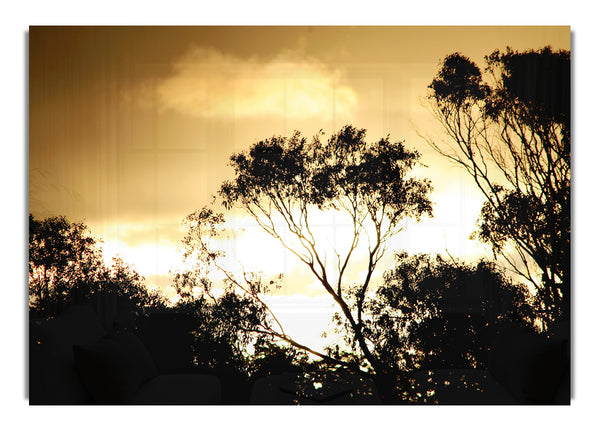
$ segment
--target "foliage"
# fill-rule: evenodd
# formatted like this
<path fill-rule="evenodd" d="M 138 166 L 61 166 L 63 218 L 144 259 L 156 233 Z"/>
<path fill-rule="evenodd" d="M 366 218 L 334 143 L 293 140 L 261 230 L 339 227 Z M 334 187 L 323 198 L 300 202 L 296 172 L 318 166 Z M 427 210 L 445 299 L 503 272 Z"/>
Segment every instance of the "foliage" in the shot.
<path fill-rule="evenodd" d="M 61 216 L 37 220 L 30 213 L 29 218 L 29 307 L 31 311 L 41 315 L 53 315 L 69 304 L 83 301 L 96 294 L 109 294 L 121 299 L 120 303 L 126 307 L 126 312 L 131 315 L 139 314 L 146 308 L 160 305 L 165 300 L 158 294 L 148 292 L 144 284 L 144 279 L 119 258 L 114 259 L 112 267 L 107 267 L 102 258 L 102 252 L 97 241 L 92 237 L 85 224 L 69 222 L 65 217 Z"/>
<path fill-rule="evenodd" d="M 515 52 L 508 48 L 504 54 L 497 50 L 486 58 L 485 77 L 471 60 L 457 53 L 447 56 L 430 86 L 429 101 L 433 112 L 451 141 L 445 146 L 429 141 L 438 152 L 460 165 L 472 176 L 485 198 L 475 237 L 490 245 L 495 254 L 502 256 L 512 269 L 536 286 L 537 311 L 547 324 L 568 311 L 570 287 L 570 53 L 566 51 L 554 52 L 548 47 L 538 51 Z"/>
<path fill-rule="evenodd" d="M 112 266 L 103 270 L 100 286 L 94 293 L 111 295 L 116 298 L 120 311 L 124 316 L 128 316 L 134 318 L 140 317 L 155 310 L 160 310 L 165 308 L 167 303 L 165 296 L 158 291 L 148 291 L 146 284 L 145 279 L 119 257 L 115 257 L 112 261 Z"/>
<path fill-rule="evenodd" d="M 67 300 L 67 298 L 76 298 L 81 299 L 90 294 L 101 279 L 102 261 L 95 241 L 88 233 L 84 224 L 80 223 L 70 223 L 63 217 L 48 218 L 38 222 L 30 213 L 29 218 L 29 298 L 30 308 L 34 308 L 39 310 L 47 308 L 50 304 Z"/>
<path fill-rule="evenodd" d="M 263 329 L 266 325 L 265 309 L 255 302 L 249 297 L 231 292 L 227 292 L 221 296 L 214 298 L 204 295 L 188 296 L 172 307 L 172 311 L 194 316 L 194 362 L 200 371 L 215 373 L 227 379 L 237 379 L 239 383 L 243 384 L 254 378 L 268 374 L 296 370 L 304 370 L 308 360 L 306 353 L 292 346 L 275 342 Z"/>
<path fill-rule="evenodd" d="M 408 371 L 420 368 L 464 368 L 486 366 L 487 352 L 496 327 L 501 324 L 533 325 L 533 321 L 527 319 L 530 315 L 529 294 L 525 286 L 512 284 L 494 263 L 482 261 L 474 265 L 422 254 L 411 256 L 400 252 L 396 257 L 396 266 L 385 273 L 383 282 L 367 302 L 368 317 L 365 322 L 365 334 L 380 361 L 400 371 Z"/>
<path fill-rule="evenodd" d="M 365 140 L 366 130 L 345 126 L 324 144 L 317 135 L 310 142 L 296 131 L 290 138 L 275 137 L 255 143 L 248 151 L 232 155 L 230 161 L 235 170 L 235 178 L 222 184 L 219 193 L 226 208 L 239 207 L 254 219 L 262 229 L 276 239 L 306 265 L 337 304 L 359 349 L 356 353 L 376 372 L 385 372 L 384 367 L 372 353 L 364 333 L 363 310 L 375 268 L 385 253 L 388 240 L 403 229 L 405 220 L 433 214 L 428 195 L 431 189 L 429 181 L 416 179 L 409 175 L 420 157 L 418 153 L 406 149 L 403 142 L 393 142 L 387 137 L 371 144 Z M 327 211 L 336 211 L 336 217 L 344 217 L 353 230 L 346 250 L 333 250 L 335 265 L 331 265 L 331 256 L 321 240 L 314 232 L 314 216 Z M 346 277 L 346 270 L 360 259 L 358 250 L 361 243 L 366 257 L 364 265 L 365 277 L 357 284 L 352 284 Z M 322 358 L 335 362 L 344 362 L 321 353 Z M 285 340 L 294 344 L 290 337 L 280 337 Z"/>
<path fill-rule="evenodd" d="M 251 372 L 254 377 L 259 377 L 264 375 L 279 374 L 286 372 L 304 372 L 316 368 L 316 364 L 320 364 L 320 362 L 310 363 L 309 358 L 305 351 L 294 347 L 287 344 L 275 343 L 267 339 L 263 339 L 258 343 L 254 345 L 254 352 L 251 358 Z"/>

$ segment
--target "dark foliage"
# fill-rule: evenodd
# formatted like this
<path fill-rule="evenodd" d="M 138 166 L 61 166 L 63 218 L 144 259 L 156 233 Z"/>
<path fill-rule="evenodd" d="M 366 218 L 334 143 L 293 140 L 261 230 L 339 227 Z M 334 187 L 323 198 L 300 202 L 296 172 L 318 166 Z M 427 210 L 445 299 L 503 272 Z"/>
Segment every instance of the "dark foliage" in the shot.
<path fill-rule="evenodd" d="M 213 299 L 205 295 L 187 297 L 169 309 L 168 313 L 183 314 L 189 321 L 189 336 L 190 352 L 187 360 L 192 366 L 190 371 L 217 375 L 222 383 L 223 393 L 223 402 L 227 404 L 247 404 L 252 384 L 259 377 L 286 372 L 302 373 L 315 366 L 309 364 L 306 353 L 290 345 L 277 341 L 265 331 L 266 321 L 264 308 L 249 297 L 230 292 Z"/>
<path fill-rule="evenodd" d="M 385 273 L 384 282 L 377 290 L 374 298 L 367 303 L 369 317 L 366 322 L 366 334 L 380 360 L 397 371 L 408 371 L 420 368 L 460 368 L 485 367 L 489 348 L 497 327 L 508 323 L 517 325 L 532 326 L 534 322 L 526 320 L 531 314 L 528 291 L 524 286 L 512 284 L 494 264 L 484 261 L 470 265 L 460 262 L 421 254 L 412 256 L 402 253 L 397 255 L 397 262 L 395 268 Z"/>
<path fill-rule="evenodd" d="M 118 302 L 124 317 L 131 318 L 144 313 L 147 309 L 164 305 L 164 299 L 161 295 L 147 290 L 143 278 L 133 269 L 118 258 L 114 259 L 112 267 L 107 267 L 104 263 L 101 249 L 97 240 L 92 237 L 85 224 L 69 222 L 65 217 L 60 216 L 37 220 L 30 213 L 29 218 L 29 308 L 32 313 L 39 316 L 52 316 L 74 303 L 84 302 L 95 295 L 112 295 Z"/>
<path fill-rule="evenodd" d="M 553 50 L 548 47 L 537 51 L 516 52 L 508 48 L 504 54 L 497 50 L 486 58 L 485 77 L 471 60 L 457 53 L 447 56 L 430 86 L 429 100 L 434 113 L 452 143 L 445 147 L 430 141 L 436 150 L 461 166 L 471 175 L 486 198 L 474 236 L 491 246 L 495 254 L 502 256 L 512 269 L 537 287 L 536 314 L 547 327 L 568 314 L 570 289 L 570 52 Z"/>

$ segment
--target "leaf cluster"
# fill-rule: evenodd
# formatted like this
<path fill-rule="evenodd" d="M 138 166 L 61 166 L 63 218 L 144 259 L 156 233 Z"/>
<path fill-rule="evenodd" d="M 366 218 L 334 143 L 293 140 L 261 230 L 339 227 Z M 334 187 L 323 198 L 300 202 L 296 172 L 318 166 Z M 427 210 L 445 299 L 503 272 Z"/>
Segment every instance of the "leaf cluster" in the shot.
<path fill-rule="evenodd" d="M 459 53 L 454 53 L 447 56 L 436 76 L 428 87 L 431 91 L 430 96 L 434 98 L 438 104 L 444 106 L 444 110 L 450 107 L 461 107 L 471 105 L 485 99 L 491 92 L 490 88 L 483 81 L 481 72 L 477 65 Z"/>
<path fill-rule="evenodd" d="M 369 144 L 365 139 L 366 130 L 346 126 L 324 143 L 316 136 L 310 142 L 296 131 L 290 138 L 278 136 L 255 143 L 248 151 L 232 155 L 230 161 L 235 170 L 235 179 L 224 183 L 219 192 L 227 209 L 236 204 L 246 207 L 252 204 L 259 205 L 266 199 L 283 204 L 298 202 L 320 209 L 340 209 L 343 197 L 356 200 L 374 210 L 376 206 L 387 208 L 388 216 L 395 219 L 401 216 L 419 216 L 424 213 L 431 214 L 431 203 L 422 197 L 431 189 L 428 181 L 418 181 L 405 176 L 415 165 L 419 157 L 419 152 L 407 150 L 402 142 L 392 142 L 388 137 Z"/>
<path fill-rule="evenodd" d="M 553 51 L 549 46 L 537 51 L 531 50 L 523 52 L 516 52 L 509 48 L 503 53 L 498 50 L 486 57 L 487 66 L 486 70 L 492 73 L 499 71 L 501 83 L 497 98 L 491 101 L 488 112 L 496 118 L 504 108 L 504 104 L 518 102 L 520 110 L 527 110 L 529 116 L 535 116 L 538 123 L 545 124 L 557 123 L 562 125 L 565 131 L 569 131 L 570 121 L 570 52 L 565 50 Z"/>
<path fill-rule="evenodd" d="M 520 325 L 532 325 L 529 294 L 525 286 L 512 284 L 497 266 L 490 262 L 482 261 L 472 264 L 420 254 L 410 256 L 405 252 L 396 255 L 396 266 L 385 273 L 383 282 L 367 303 L 368 317 L 365 330 L 366 336 L 375 347 L 374 351 L 391 369 L 410 370 L 426 366 L 433 367 L 448 366 L 459 367 L 482 366 L 485 362 L 494 327 L 502 323 L 514 323 Z M 457 313 L 455 309 L 457 304 L 467 308 Z"/>

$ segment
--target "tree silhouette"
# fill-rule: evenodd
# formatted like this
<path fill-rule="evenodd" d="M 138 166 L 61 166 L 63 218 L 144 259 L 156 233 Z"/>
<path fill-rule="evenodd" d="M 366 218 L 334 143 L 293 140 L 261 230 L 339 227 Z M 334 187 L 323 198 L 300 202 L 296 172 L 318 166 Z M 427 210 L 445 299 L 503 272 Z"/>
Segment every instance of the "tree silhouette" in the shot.
<path fill-rule="evenodd" d="M 369 339 L 389 366 L 409 371 L 420 368 L 477 368 L 486 366 L 488 350 L 496 329 L 501 323 L 533 327 L 534 322 L 528 319 L 531 315 L 529 300 L 530 294 L 524 285 L 513 284 L 495 264 L 484 261 L 472 264 L 421 254 L 410 256 L 406 253 L 398 253 L 396 257 L 396 266 L 385 273 L 384 280 L 367 304 L 371 318 L 367 323 Z"/>
<path fill-rule="evenodd" d="M 83 298 L 88 296 L 102 277 L 103 264 L 95 240 L 91 237 L 84 224 L 80 223 L 71 223 L 63 217 L 52 217 L 39 221 L 29 214 L 29 300 L 30 308 L 40 311 L 48 311 L 58 303 Z"/>
<path fill-rule="evenodd" d="M 539 315 L 546 326 L 568 311 L 570 290 L 570 53 L 566 51 L 554 52 L 548 47 L 537 51 L 516 52 L 508 48 L 504 54 L 497 50 L 486 58 L 485 76 L 471 60 L 458 53 L 447 56 L 429 88 L 428 100 L 433 111 L 451 142 L 444 146 L 429 139 L 434 149 L 462 167 L 470 174 L 485 197 L 475 236 L 492 247 L 494 254 L 502 256 L 512 269 L 532 283 L 537 289 L 536 301 Z"/>
<path fill-rule="evenodd" d="M 375 268 L 385 254 L 389 240 L 404 228 L 407 219 L 433 214 L 428 195 L 431 189 L 429 181 L 416 179 L 409 174 L 418 161 L 420 154 L 406 149 L 403 142 L 391 142 L 389 137 L 370 144 L 365 139 L 366 130 L 346 126 L 324 143 L 316 135 L 310 142 L 296 131 L 290 138 L 275 137 L 255 143 L 248 151 L 232 155 L 230 161 L 235 170 L 235 178 L 222 184 L 219 193 L 226 208 L 239 207 L 252 217 L 263 230 L 276 239 L 306 266 L 338 305 L 352 335 L 356 365 L 364 365 L 380 376 L 391 372 L 370 346 L 365 333 L 365 305 Z M 184 242 L 187 258 L 196 253 L 194 260 L 218 265 L 219 254 L 211 249 L 207 239 L 216 236 L 224 217 L 205 208 L 188 218 L 189 233 Z M 322 239 L 314 231 L 315 216 L 333 211 L 352 227 L 346 250 L 328 250 Z M 244 277 L 244 282 L 237 281 L 234 275 L 220 266 L 231 288 L 252 297 L 256 303 L 261 303 L 260 295 L 274 282 L 265 283 L 255 277 Z M 264 328 L 265 332 L 331 361 L 341 363 L 345 362 L 300 345 L 286 335 L 276 318 L 271 314 L 272 325 Z M 365 277 L 358 282 L 347 278 L 348 269 L 362 258 Z M 209 278 L 196 274 L 205 289 L 210 290 Z M 186 276 L 179 279 L 185 286 Z"/>
<path fill-rule="evenodd" d="M 142 313 L 144 308 L 160 305 L 165 301 L 158 293 L 148 292 L 141 276 L 119 258 L 114 258 L 112 267 L 106 267 L 102 257 L 102 251 L 97 240 L 93 238 L 85 223 L 70 223 L 64 216 L 52 217 L 39 220 L 29 214 L 29 307 L 31 311 L 42 316 L 54 315 L 70 304 L 84 301 L 95 294 L 104 293 L 111 294 L 121 299 L 121 305 L 125 307 L 124 313 L 131 316 Z"/>

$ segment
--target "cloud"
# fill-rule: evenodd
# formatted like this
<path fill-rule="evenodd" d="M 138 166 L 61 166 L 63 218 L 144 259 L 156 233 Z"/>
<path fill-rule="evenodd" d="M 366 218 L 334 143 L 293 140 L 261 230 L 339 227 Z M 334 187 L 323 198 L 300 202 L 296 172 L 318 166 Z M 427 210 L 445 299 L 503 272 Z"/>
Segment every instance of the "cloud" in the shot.
<path fill-rule="evenodd" d="M 357 105 L 357 96 L 353 89 L 343 83 L 343 71 L 331 67 L 316 60 L 291 51 L 286 51 L 267 61 L 262 61 L 256 58 L 244 59 L 212 49 L 195 47 L 173 65 L 171 74 L 157 83 L 155 97 L 159 108 L 163 110 L 173 110 L 187 115 L 204 118 L 220 118 L 234 116 L 238 118 L 253 118 L 261 116 L 282 116 L 299 119 L 331 117 L 351 119 Z"/>

